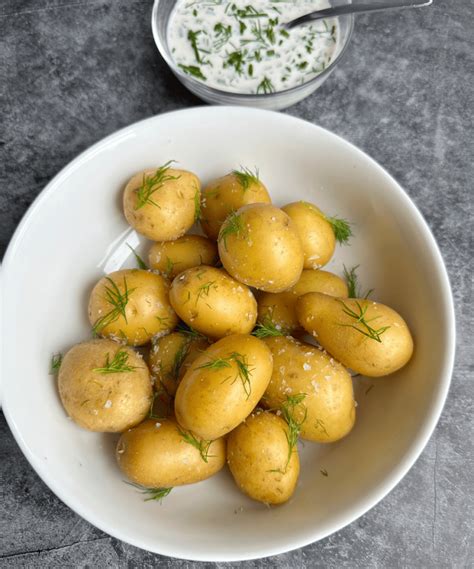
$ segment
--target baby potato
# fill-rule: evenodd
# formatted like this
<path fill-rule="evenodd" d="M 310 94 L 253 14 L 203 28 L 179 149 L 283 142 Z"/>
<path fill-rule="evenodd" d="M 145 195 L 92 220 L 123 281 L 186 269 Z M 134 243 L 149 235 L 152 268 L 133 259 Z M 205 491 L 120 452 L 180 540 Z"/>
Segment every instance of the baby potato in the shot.
<path fill-rule="evenodd" d="M 223 438 L 212 441 L 202 441 L 194 435 L 181 428 L 173 418 L 157 420 L 153 419 L 147 420 L 136 427 L 123 433 L 118 442 L 116 450 L 116 456 L 119 467 L 128 478 L 135 483 L 145 487 L 160 488 L 166 488 L 199 482 L 212 476 L 222 469 L 225 463 L 225 442 Z"/>
<path fill-rule="evenodd" d="M 263 183 L 259 180 L 258 175 L 253 173 L 246 169 L 239 171 L 235 170 L 225 176 L 212 181 L 205 188 L 202 193 L 201 212 L 202 210 L 201 225 L 203 230 L 210 239 L 216 240 L 221 226 L 230 213 L 237 210 L 244 205 L 252 203 L 271 203 L 271 199 L 269 194 Z"/>
<path fill-rule="evenodd" d="M 313 346 L 288 337 L 267 337 L 263 340 L 269 348 L 273 356 L 274 365 L 271 379 L 262 399 L 264 405 L 272 409 L 281 409 L 292 416 L 300 428 L 300 436 L 305 439 L 322 443 L 334 442 L 347 435 L 351 430 L 355 421 L 355 407 L 352 380 L 347 370 L 326 353 Z"/>
<path fill-rule="evenodd" d="M 149 253 L 149 264 L 150 268 L 158 271 L 169 278 L 173 278 L 184 270 L 201 265 L 214 265 L 218 258 L 217 248 L 215 243 L 204 237 L 199 235 L 186 235 L 174 241 L 157 242 L 153 244 Z"/>
<path fill-rule="evenodd" d="M 254 409 L 266 389 L 272 373 L 272 357 L 270 351 L 263 341 L 249 335 L 233 335 L 223 338 L 212 345 L 192 363 L 179 385 L 176 393 L 175 410 L 177 421 L 184 427 L 204 439 L 212 440 L 225 435 L 242 422 Z"/>
<path fill-rule="evenodd" d="M 225 269 L 236 279 L 250 286 L 269 292 L 281 292 L 295 285 L 301 275 L 303 264 L 303 251 L 300 239 L 292 222 L 286 214 L 274 206 L 265 204 L 251 204 L 240 208 L 237 212 L 230 214 L 221 228 L 218 243 L 219 254 Z"/>
<path fill-rule="evenodd" d="M 202 265 L 204 266 L 188 269 L 175 278 L 170 288 L 170 300 L 171 304 L 181 319 L 187 324 L 199 332 L 211 338 L 219 338 L 232 334 L 240 333 L 244 334 L 250 333 L 255 324 L 257 315 L 257 303 L 252 293 L 248 287 L 233 279 L 223 270 Z"/>
<path fill-rule="evenodd" d="M 346 282 L 335 274 L 322 270 L 303 270 L 300 279 L 292 288 L 287 291 L 279 293 L 272 293 L 262 292 L 258 297 L 258 322 L 263 324 L 269 323 L 288 334 L 302 330 L 296 315 L 296 301 L 298 297 L 309 292 L 321 292 L 332 296 L 343 297 L 348 297 L 348 288 Z"/>
<path fill-rule="evenodd" d="M 293 494 L 297 483 L 300 467 L 298 451 L 295 440 L 291 440 L 287 423 L 281 418 L 271 413 L 258 411 L 250 416 L 234 430 L 229 435 L 227 441 L 227 461 L 231 472 L 238 487 L 251 498 L 264 503 L 277 505 L 286 502 Z"/>
<path fill-rule="evenodd" d="M 304 269 L 317 269 L 327 264 L 333 256 L 336 243 L 336 237 L 332 226 L 328 219 L 320 209 L 311 203 L 299 201 L 287 205 L 281 208 L 292 220 L 301 239 L 304 255 Z"/>
<path fill-rule="evenodd" d="M 102 432 L 120 432 L 141 422 L 148 414 L 152 400 L 152 387 L 148 368 L 140 355 L 131 348 L 106 339 L 96 339 L 73 346 L 66 354 L 61 363 L 58 376 L 59 395 L 66 412 L 80 426 L 91 431 Z"/>
<path fill-rule="evenodd" d="M 88 313 L 90 322 L 93 327 L 93 331 L 101 336 L 110 338 L 137 346 L 145 344 L 150 341 L 152 337 L 170 332 L 176 325 L 178 321 L 177 317 L 169 302 L 169 283 L 164 277 L 145 270 L 133 269 L 124 269 L 112 273 L 100 279 L 93 289 L 90 296 Z"/>
<path fill-rule="evenodd" d="M 363 375 L 373 377 L 388 375 L 403 367 L 411 358 L 413 351 L 413 341 L 408 326 L 400 315 L 388 306 L 366 299 L 345 299 L 335 298 L 319 293 L 307 293 L 297 300 L 296 310 L 299 321 L 306 331 L 313 335 L 323 347 L 346 366 Z"/>
<path fill-rule="evenodd" d="M 169 395 L 174 396 L 178 385 L 185 373 L 189 368 L 193 361 L 205 351 L 209 346 L 209 342 L 206 338 L 198 336 L 194 337 L 188 334 L 181 332 L 174 332 L 156 340 L 153 344 L 149 358 L 150 368 L 159 385 L 163 385 Z"/>
<path fill-rule="evenodd" d="M 123 196 L 123 207 L 125 216 L 129 224 L 139 233 L 155 241 L 172 241 L 184 235 L 191 227 L 200 214 L 200 181 L 196 175 L 188 171 L 169 168 L 170 161 L 156 169 L 151 169 L 135 174 L 126 185 Z"/>

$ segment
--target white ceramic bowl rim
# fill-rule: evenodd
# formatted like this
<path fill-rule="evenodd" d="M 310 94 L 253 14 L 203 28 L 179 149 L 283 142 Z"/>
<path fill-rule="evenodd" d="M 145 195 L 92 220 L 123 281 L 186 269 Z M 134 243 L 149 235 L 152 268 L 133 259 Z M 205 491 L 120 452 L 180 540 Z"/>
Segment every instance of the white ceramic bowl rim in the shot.
<path fill-rule="evenodd" d="M 225 557 L 217 557 L 210 552 L 205 554 L 200 552 L 184 558 L 200 561 L 235 561 L 260 558 L 281 553 L 308 545 L 317 539 L 321 539 L 341 529 L 361 516 L 373 507 L 396 486 L 413 465 L 423 450 L 434 430 L 441 414 L 448 392 L 453 368 L 455 351 L 455 317 L 452 295 L 448 276 L 437 244 L 429 228 L 421 214 L 405 192 L 385 170 L 366 154 L 340 137 L 316 125 L 311 126 L 325 132 L 326 136 L 334 137 L 357 153 L 370 163 L 371 168 L 376 169 L 386 177 L 404 204 L 416 217 L 420 232 L 424 233 L 436 266 L 437 272 L 434 276 L 440 284 L 441 290 L 445 303 L 443 318 L 447 325 L 447 337 L 450 341 L 445 346 L 444 364 L 439 374 L 441 379 L 436 399 L 433 402 L 431 414 L 413 440 L 403 459 L 378 486 L 365 501 L 363 507 L 354 507 L 322 533 L 293 540 L 291 544 L 278 542 L 269 550 L 265 550 L 250 556 L 245 553 L 245 548 Z M 118 131 L 101 140 L 85 151 L 60 171 L 47 185 L 34 201 L 24 216 L 12 238 L 5 255 L 1 274 L 2 294 L 2 305 L 10 268 L 15 261 L 15 253 L 24 233 L 28 231 L 28 224 L 42 203 L 62 182 L 73 171 L 77 169 L 93 155 L 100 152 L 104 146 L 118 140 L 146 122 L 160 122 L 160 115 L 136 123 Z M 145 543 L 139 539 L 132 539 L 115 528 L 105 527 L 90 511 L 86 511 L 79 500 L 63 491 L 60 484 L 49 476 L 47 464 L 38 460 L 30 450 L 16 424 L 14 415 L 10 411 L 7 398 L 3 398 L 3 411 L 10 428 L 23 453 L 42 480 L 67 506 L 96 527 L 114 537 L 143 549 L 150 550 L 149 544 Z M 164 116 L 171 117 L 175 114 L 190 114 L 199 113 L 203 118 L 207 115 L 222 114 L 223 120 L 229 112 L 238 110 L 250 114 L 261 115 L 262 113 L 279 115 L 279 121 L 291 121 L 298 129 L 298 124 L 307 125 L 306 121 L 290 116 L 268 111 L 235 107 L 194 107 L 194 108 L 170 112 Z M 156 553 L 183 559 L 182 551 L 167 548 L 165 543 Z M 0 392 L 4 397 L 5 389 L 0 384 Z"/>

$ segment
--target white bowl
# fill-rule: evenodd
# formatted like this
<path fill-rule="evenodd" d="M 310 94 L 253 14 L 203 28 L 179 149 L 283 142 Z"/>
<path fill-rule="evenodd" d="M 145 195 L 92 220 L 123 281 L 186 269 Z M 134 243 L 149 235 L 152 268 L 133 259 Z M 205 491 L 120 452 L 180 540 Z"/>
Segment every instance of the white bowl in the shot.
<path fill-rule="evenodd" d="M 34 202 L 18 228 L 6 253 L 2 274 L 2 352 L 1 370 L 3 408 L 12 432 L 30 464 L 56 495 L 86 520 L 115 537 L 152 552 L 195 560 L 226 561 L 256 558 L 284 552 L 321 539 L 356 519 L 379 501 L 401 480 L 420 454 L 436 425 L 448 390 L 453 363 L 455 337 L 453 305 L 448 279 L 438 248 L 422 216 L 398 184 L 369 157 L 350 144 L 326 130 L 282 114 L 236 107 L 205 107 L 175 112 L 145 120 L 122 130 L 93 146 L 61 171 Z M 350 247 L 340 247 L 328 269 L 341 273 L 342 265 L 360 264 L 361 285 L 375 289 L 374 298 L 394 307 L 407 319 L 417 344 L 413 360 L 399 373 L 385 379 L 355 379 L 359 414 L 354 431 L 339 443 L 326 446 L 306 443 L 302 451 L 302 473 L 296 493 L 287 505 L 270 509 L 241 495 L 226 471 L 196 486 L 176 488 L 162 503 L 144 502 L 135 489 L 125 484 L 113 458 L 114 436 L 86 432 L 67 419 L 59 401 L 54 378 L 47 373 L 51 354 L 90 336 L 85 306 L 91 286 L 102 274 L 133 263 L 125 242 L 135 245 L 141 239 L 125 224 L 120 205 L 121 188 L 132 173 L 172 159 L 199 174 L 204 181 L 240 165 L 257 166 L 277 205 L 298 199 L 313 200 L 326 211 L 352 220 L 355 234 Z"/>

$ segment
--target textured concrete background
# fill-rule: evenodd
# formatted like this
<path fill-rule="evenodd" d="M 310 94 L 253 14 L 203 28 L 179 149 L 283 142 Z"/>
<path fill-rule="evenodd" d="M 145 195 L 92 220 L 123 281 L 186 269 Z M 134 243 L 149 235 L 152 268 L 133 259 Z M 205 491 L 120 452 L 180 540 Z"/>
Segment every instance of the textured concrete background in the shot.
<path fill-rule="evenodd" d="M 314 568 L 455 568 L 474 567 L 473 508 L 473 415 L 472 298 L 473 98 L 474 10 L 471 0 L 436 0 L 433 8 L 359 17 L 350 53 L 336 72 L 315 95 L 287 111 L 336 132 L 365 150 L 393 174 L 418 205 L 438 240 L 450 274 L 457 310 L 458 340 L 457 361 L 450 395 L 436 432 L 412 471 L 385 500 L 356 522 L 331 537 L 297 551 L 269 559 L 246 563 L 245 567 Z M 4 251 L 17 224 L 34 197 L 53 176 L 77 154 L 102 137 L 141 118 L 200 103 L 177 83 L 157 54 L 150 31 L 151 0 L 0 0 L 1 113 L 0 134 L 0 255 Z M 154 556 L 110 538 L 75 515 L 44 486 L 23 457 L 0 414 L 0 567 L 156 567 L 185 569 L 199 564 Z M 229 564 L 203 564 L 207 567 L 225 567 Z"/>

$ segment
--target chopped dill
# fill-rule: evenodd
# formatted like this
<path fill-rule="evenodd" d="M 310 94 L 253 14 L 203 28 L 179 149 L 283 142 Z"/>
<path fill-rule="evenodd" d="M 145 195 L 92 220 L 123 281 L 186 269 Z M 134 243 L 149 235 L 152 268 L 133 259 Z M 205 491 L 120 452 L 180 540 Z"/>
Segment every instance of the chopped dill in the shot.
<path fill-rule="evenodd" d="M 254 172 L 248 168 L 241 166 L 240 170 L 234 170 L 231 172 L 237 179 L 244 192 L 253 184 L 258 184 L 260 180 L 259 179 L 259 172 L 256 167 Z"/>
<path fill-rule="evenodd" d="M 359 268 L 359 264 L 355 266 L 348 270 L 345 265 L 343 265 L 344 275 L 348 286 L 349 298 L 362 298 L 367 299 L 373 291 L 375 289 L 371 289 L 364 295 L 358 285 L 358 281 L 357 270 Z"/>
<path fill-rule="evenodd" d="M 244 228 L 241 216 L 235 212 L 231 212 L 226 219 L 220 230 L 218 239 L 219 241 L 223 240 L 226 251 L 227 249 L 227 238 L 231 235 L 238 235 L 244 232 Z"/>
<path fill-rule="evenodd" d="M 57 353 L 52 355 L 50 365 L 50 375 L 52 375 L 56 374 L 59 370 L 62 362 L 63 356 L 61 353 Z"/>
<path fill-rule="evenodd" d="M 349 240 L 353 235 L 351 228 L 351 224 L 347 220 L 340 218 L 336 216 L 332 217 L 325 216 L 325 218 L 331 225 L 337 242 L 341 244 L 348 244 Z"/>
<path fill-rule="evenodd" d="M 258 86 L 256 92 L 258 94 L 262 93 L 265 94 L 269 94 L 275 92 L 275 88 L 273 84 L 270 79 L 265 76 L 264 78 Z"/>
<path fill-rule="evenodd" d="M 148 176 L 143 173 L 143 177 L 141 186 L 135 190 L 137 197 L 137 202 L 134 209 L 137 210 L 148 204 L 160 207 L 152 198 L 153 194 L 163 186 L 165 182 L 178 179 L 180 176 L 172 176 L 167 173 L 174 160 L 170 160 L 158 168 L 153 175 Z"/>
<path fill-rule="evenodd" d="M 287 469 L 298 440 L 301 428 L 307 417 L 307 407 L 301 404 L 307 395 L 304 393 L 287 396 L 286 401 L 282 404 L 281 409 L 282 415 L 288 425 L 288 432 L 285 432 L 288 444 L 288 450 L 287 461 L 285 467 L 285 473 Z M 304 409 L 303 418 L 299 421 L 296 420 L 295 415 L 295 410 L 300 404 Z"/>
<path fill-rule="evenodd" d="M 105 362 L 104 367 L 98 368 L 94 368 L 93 371 L 98 372 L 104 374 L 129 372 L 139 369 L 135 366 L 128 365 L 129 354 L 123 350 L 119 350 L 115 355 L 111 361 L 110 359 L 110 355 L 111 354 L 107 353 Z"/>
<path fill-rule="evenodd" d="M 170 373 L 171 377 L 174 381 L 178 380 L 181 368 L 186 358 L 189 353 L 190 348 L 190 344 L 192 340 L 190 337 L 185 337 L 183 342 L 177 351 L 174 358 Z"/>
<path fill-rule="evenodd" d="M 274 323 L 269 316 L 265 316 L 262 322 L 258 322 L 255 328 L 252 333 L 255 337 L 260 338 L 272 337 L 285 336 L 285 332 L 280 325 Z"/>
<path fill-rule="evenodd" d="M 181 436 L 186 443 L 189 444 L 198 450 L 202 459 L 206 463 L 208 463 L 208 459 L 214 457 L 214 455 L 210 455 L 209 452 L 210 447 L 213 441 L 211 440 L 199 440 L 193 433 L 185 431 L 178 427 L 178 430 Z"/>
<path fill-rule="evenodd" d="M 126 243 L 127 247 L 131 250 L 136 260 L 138 268 L 144 270 L 148 270 L 149 268 L 143 260 L 138 254 L 133 247 Z"/>
<path fill-rule="evenodd" d="M 202 30 L 196 31 L 189 30 L 188 33 L 187 38 L 190 43 L 196 59 L 197 63 L 203 64 L 203 60 L 201 59 L 200 52 L 199 48 L 197 44 L 198 40 L 198 36 L 202 33 Z"/>
<path fill-rule="evenodd" d="M 237 352 L 233 352 L 225 358 L 217 358 L 206 363 L 195 369 L 210 369 L 217 370 L 225 368 L 232 368 L 231 362 L 235 363 L 237 369 L 237 373 L 232 383 L 239 379 L 241 380 L 247 399 L 250 397 L 251 391 L 251 384 L 250 377 L 255 368 L 250 368 L 250 367 L 246 360 L 245 356 Z"/>
<path fill-rule="evenodd" d="M 105 299 L 113 308 L 107 313 L 96 321 L 92 329 L 95 334 L 100 333 L 101 330 L 110 324 L 114 322 L 121 316 L 124 318 L 125 322 L 127 322 L 126 308 L 129 298 L 136 288 L 128 289 L 126 277 L 123 277 L 123 284 L 124 292 L 122 293 L 116 283 L 109 277 L 105 277 L 108 282 L 109 280 L 110 286 L 105 286 Z"/>
<path fill-rule="evenodd" d="M 195 213 L 194 218 L 195 223 L 201 219 L 201 208 L 200 191 L 197 189 L 194 196 Z"/>
<path fill-rule="evenodd" d="M 352 324 L 339 323 L 341 326 L 353 328 L 365 336 L 378 342 L 382 343 L 381 335 L 391 327 L 389 326 L 384 326 L 378 329 L 373 328 L 369 323 L 381 317 L 377 316 L 368 320 L 366 317 L 368 306 L 363 307 L 358 301 L 354 301 L 359 311 L 358 313 L 353 310 L 341 299 L 335 299 L 343 305 L 343 313 L 356 320 L 356 324 Z M 362 328 L 355 325 L 360 324 Z"/>
<path fill-rule="evenodd" d="M 216 40 L 214 41 L 214 45 L 215 49 L 219 50 L 230 40 L 232 33 L 232 29 L 231 25 L 225 26 L 221 23 L 217 23 L 214 27 L 214 31 L 216 35 Z"/>
<path fill-rule="evenodd" d="M 219 287 L 214 283 L 217 281 L 210 281 L 206 283 L 205 283 L 199 287 L 197 293 L 195 302 L 195 306 L 201 298 L 208 297 L 210 293 L 211 289 L 216 289 Z"/>
<path fill-rule="evenodd" d="M 204 82 L 207 78 L 206 77 L 198 66 L 190 65 L 189 66 L 180 64 L 178 66 L 187 74 L 188 74 L 198 79 L 204 80 Z"/>
<path fill-rule="evenodd" d="M 321 419 L 317 419 L 315 423 L 315 428 L 321 430 L 325 435 L 329 437 L 329 434 L 326 428 L 324 423 Z"/>
<path fill-rule="evenodd" d="M 183 323 L 180 323 L 177 327 L 177 331 L 188 336 L 191 339 L 208 339 L 204 335 L 199 332 L 191 327 Z"/>
<path fill-rule="evenodd" d="M 164 498 L 168 496 L 173 488 L 150 488 L 144 487 L 134 483 L 126 482 L 127 484 L 136 488 L 143 494 L 147 496 L 143 501 L 157 501 L 161 502 Z"/>

